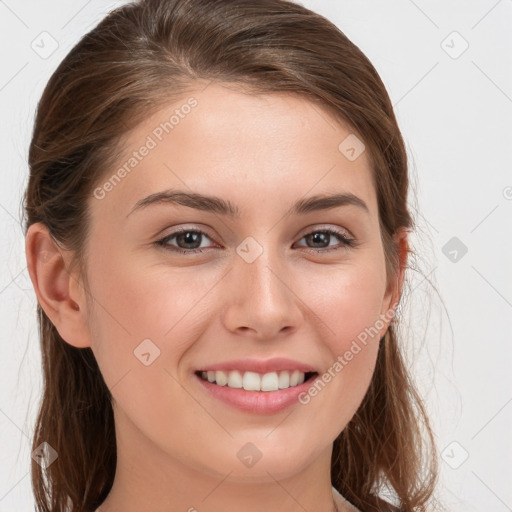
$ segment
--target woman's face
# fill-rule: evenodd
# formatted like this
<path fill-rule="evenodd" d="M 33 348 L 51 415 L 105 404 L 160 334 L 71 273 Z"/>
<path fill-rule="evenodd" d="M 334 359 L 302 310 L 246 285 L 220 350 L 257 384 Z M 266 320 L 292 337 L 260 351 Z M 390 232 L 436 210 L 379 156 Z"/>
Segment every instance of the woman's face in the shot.
<path fill-rule="evenodd" d="M 379 228 L 376 192 L 373 187 L 368 155 L 350 130 L 336 123 L 317 105 L 291 95 L 248 95 L 216 83 L 198 89 L 145 121 L 126 137 L 126 154 L 97 187 L 89 202 L 91 222 L 87 248 L 87 272 L 91 298 L 86 305 L 88 339 L 113 398 L 119 455 L 136 465 L 149 458 L 156 464 L 169 462 L 212 475 L 252 481 L 286 477 L 330 454 L 331 444 L 355 413 L 370 383 L 379 343 L 387 327 L 394 296 L 387 293 L 384 255 Z M 308 203 L 312 197 L 352 193 L 356 200 Z M 285 389 L 302 378 L 295 371 L 314 372 L 313 380 Z M 235 386 L 258 386 L 262 384 L 275 391 L 245 390 Z M 222 385 L 223 369 L 232 387 Z M 201 371 L 211 371 L 203 375 L 220 382 L 204 382 Z M 174 201 L 164 195 L 181 191 Z M 316 391 L 307 392 L 316 383 Z"/>

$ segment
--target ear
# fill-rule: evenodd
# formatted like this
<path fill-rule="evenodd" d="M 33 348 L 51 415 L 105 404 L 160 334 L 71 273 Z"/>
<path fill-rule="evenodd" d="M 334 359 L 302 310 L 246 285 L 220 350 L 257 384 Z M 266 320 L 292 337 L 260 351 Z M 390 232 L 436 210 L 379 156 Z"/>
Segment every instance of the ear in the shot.
<path fill-rule="evenodd" d="M 78 348 L 83 348 L 91 346 L 87 318 L 85 291 L 75 276 L 67 272 L 70 267 L 71 253 L 61 248 L 54 240 L 47 227 L 41 223 L 34 223 L 28 228 L 25 239 L 25 251 L 28 271 L 39 303 L 63 339 L 69 344 Z"/>
<path fill-rule="evenodd" d="M 401 227 L 393 237 L 394 244 L 398 253 L 399 260 L 396 270 L 396 277 L 392 276 L 384 297 L 381 314 L 381 318 L 386 325 L 381 331 L 380 337 L 384 336 L 389 325 L 394 317 L 401 296 L 407 263 L 408 253 L 409 253 L 408 236 L 409 229 Z"/>

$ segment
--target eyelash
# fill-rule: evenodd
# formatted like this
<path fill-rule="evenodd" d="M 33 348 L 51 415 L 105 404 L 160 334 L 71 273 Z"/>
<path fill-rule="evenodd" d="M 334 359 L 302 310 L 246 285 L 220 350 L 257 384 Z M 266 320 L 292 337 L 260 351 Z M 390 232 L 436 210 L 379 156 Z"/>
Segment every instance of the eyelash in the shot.
<path fill-rule="evenodd" d="M 183 249 L 168 245 L 168 241 L 183 233 L 195 233 L 203 235 L 210 239 L 212 238 L 202 230 L 186 228 L 181 228 L 159 240 L 154 243 L 158 246 L 162 247 L 167 250 L 181 254 L 203 253 L 206 249 Z M 304 247 L 309 251 L 317 253 L 322 253 L 336 251 L 343 249 L 351 248 L 356 246 L 356 240 L 347 237 L 341 232 L 332 228 L 314 230 L 305 234 L 300 240 L 315 233 L 326 233 L 332 235 L 334 235 L 340 239 L 341 246 L 328 248 L 319 249 Z"/>

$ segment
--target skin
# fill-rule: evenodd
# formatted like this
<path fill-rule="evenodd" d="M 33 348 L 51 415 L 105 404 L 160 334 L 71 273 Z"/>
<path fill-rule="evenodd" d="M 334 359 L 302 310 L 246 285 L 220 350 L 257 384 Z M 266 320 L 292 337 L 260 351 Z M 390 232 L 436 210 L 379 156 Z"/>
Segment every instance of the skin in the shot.
<path fill-rule="evenodd" d="M 367 152 L 350 162 L 337 148 L 351 130 L 330 118 L 319 106 L 289 94 L 253 95 L 222 84 L 200 85 L 182 99 L 153 115 L 124 138 L 128 155 L 142 145 L 158 124 L 166 119 L 192 95 L 199 103 L 147 156 L 102 199 L 90 198 L 91 228 L 87 244 L 88 294 L 77 273 L 68 271 L 72 255 L 56 245 L 42 224 L 32 224 L 25 239 L 28 268 L 39 302 L 65 341 L 76 347 L 91 347 L 114 400 L 118 462 L 113 488 L 99 512 L 181 511 L 220 512 L 264 510 L 297 511 L 334 510 L 329 470 L 333 442 L 353 416 L 371 382 L 379 341 L 389 325 L 390 316 L 362 350 L 306 406 L 298 403 L 278 413 L 263 416 L 240 411 L 210 397 L 199 385 L 193 372 L 201 366 L 233 359 L 287 357 L 313 365 L 322 375 L 359 335 L 396 306 L 401 291 L 405 261 L 406 233 L 396 237 L 402 264 L 398 278 L 387 286 L 384 254 L 380 236 L 376 195 Z M 222 197 L 242 209 L 240 220 L 168 203 L 129 213 L 137 200 L 171 187 Z M 370 213 L 352 205 L 295 216 L 283 216 L 295 201 L 315 194 L 349 191 L 365 201 Z M 200 241 L 203 254 L 179 254 L 153 244 L 180 226 L 205 231 Z M 337 228 L 357 241 L 357 247 L 347 247 L 333 234 L 317 246 L 304 235 L 327 228 Z M 160 349 L 160 356 L 146 367 L 133 352 L 148 337 Z M 264 252 L 249 264 L 235 250 L 250 235 L 260 244 Z M 263 455 L 250 469 L 237 458 L 238 450 L 250 441 Z M 170 246 L 185 249 L 192 244 L 178 237 L 167 241 Z M 336 497 L 339 510 L 354 510 L 343 499 Z M 326 252 L 325 246 L 341 248 Z"/>

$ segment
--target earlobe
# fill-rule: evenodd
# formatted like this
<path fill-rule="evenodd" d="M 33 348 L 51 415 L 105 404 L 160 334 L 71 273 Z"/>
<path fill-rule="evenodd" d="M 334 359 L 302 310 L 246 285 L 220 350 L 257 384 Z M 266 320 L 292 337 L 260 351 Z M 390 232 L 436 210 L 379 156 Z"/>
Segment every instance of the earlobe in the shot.
<path fill-rule="evenodd" d="M 90 347 L 90 339 L 86 319 L 86 308 L 85 293 L 82 287 L 78 285 L 77 278 L 68 271 L 71 254 L 60 247 L 52 237 L 47 227 L 41 223 L 34 223 L 28 228 L 25 239 L 25 251 L 28 271 L 39 303 L 63 339 L 70 344 L 78 348 Z"/>

